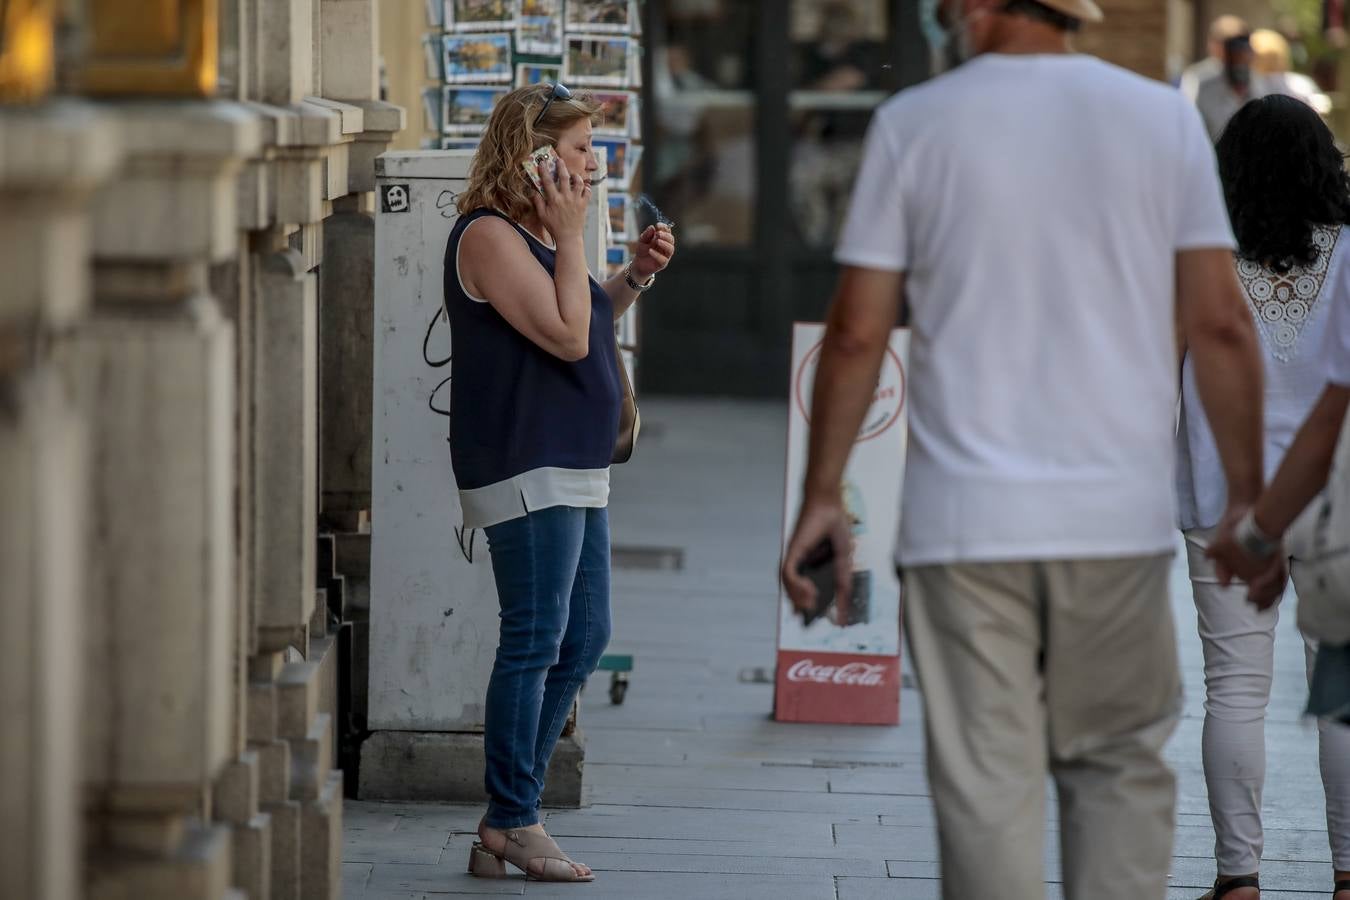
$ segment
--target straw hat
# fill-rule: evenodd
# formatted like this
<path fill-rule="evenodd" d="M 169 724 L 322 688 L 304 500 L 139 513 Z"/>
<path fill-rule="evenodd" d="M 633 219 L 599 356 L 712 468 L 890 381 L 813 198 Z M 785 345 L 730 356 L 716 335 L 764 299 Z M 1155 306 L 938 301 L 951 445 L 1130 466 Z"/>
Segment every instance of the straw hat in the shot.
<path fill-rule="evenodd" d="M 1043 5 L 1049 8 L 1078 20 L 1089 23 L 1095 23 L 1103 21 L 1104 17 L 1102 10 L 1093 0 L 1036 0 Z"/>

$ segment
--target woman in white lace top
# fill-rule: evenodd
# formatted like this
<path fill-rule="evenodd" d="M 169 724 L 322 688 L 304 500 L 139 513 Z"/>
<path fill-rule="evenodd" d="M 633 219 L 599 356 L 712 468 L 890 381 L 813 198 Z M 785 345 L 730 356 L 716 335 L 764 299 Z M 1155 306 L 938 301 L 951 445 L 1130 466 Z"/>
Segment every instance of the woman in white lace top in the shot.
<path fill-rule="evenodd" d="M 1237 269 L 1261 336 L 1266 365 L 1264 457 L 1267 479 L 1275 471 L 1298 429 L 1322 392 L 1326 379 L 1324 330 L 1331 306 L 1350 302 L 1350 183 L 1331 133 L 1310 106 L 1287 96 L 1269 96 L 1248 104 L 1232 119 L 1218 144 L 1219 165 L 1238 245 Z M 1204 766 L 1215 833 L 1218 878 L 1209 899 L 1254 900 L 1260 896 L 1257 877 L 1263 846 L 1261 810 L 1265 768 L 1264 722 L 1271 689 L 1278 604 L 1263 613 L 1247 602 L 1244 586 L 1221 587 L 1205 551 L 1225 508 L 1225 476 L 1201 406 L 1190 361 L 1183 357 L 1181 410 L 1177 442 L 1177 480 L 1180 526 L 1184 533 L 1205 659 L 1206 711 L 1203 738 Z M 1350 727 L 1326 722 L 1319 725 L 1320 756 L 1336 882 L 1350 877 Z M 1350 900 L 1350 890 L 1335 893 L 1335 900 Z M 1308 663 L 1314 649 L 1308 641 Z"/>

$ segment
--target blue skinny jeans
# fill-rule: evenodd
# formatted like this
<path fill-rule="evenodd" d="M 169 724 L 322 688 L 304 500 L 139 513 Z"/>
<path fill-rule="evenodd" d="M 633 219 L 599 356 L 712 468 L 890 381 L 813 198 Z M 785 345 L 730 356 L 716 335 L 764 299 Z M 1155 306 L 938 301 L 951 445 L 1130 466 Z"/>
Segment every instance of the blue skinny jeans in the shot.
<path fill-rule="evenodd" d="M 539 810 L 548 764 L 579 689 L 596 668 L 610 637 L 610 540 L 607 510 L 554 506 L 485 529 L 500 603 L 500 639 L 488 688 L 485 719 L 486 789 L 490 801 L 485 824 L 498 829 L 525 827 L 539 822 Z"/>

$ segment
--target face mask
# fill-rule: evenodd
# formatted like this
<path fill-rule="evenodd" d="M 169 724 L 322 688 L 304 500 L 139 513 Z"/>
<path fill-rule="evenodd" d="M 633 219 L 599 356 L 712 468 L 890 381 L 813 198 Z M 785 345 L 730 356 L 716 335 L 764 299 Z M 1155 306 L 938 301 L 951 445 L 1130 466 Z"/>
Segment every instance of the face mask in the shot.
<path fill-rule="evenodd" d="M 974 55 L 969 43 L 968 24 L 987 11 L 985 7 L 954 21 L 948 21 L 941 7 L 941 0 L 920 0 L 920 18 L 921 28 L 935 58 L 940 60 L 940 68 L 944 71 L 957 67 L 967 61 Z"/>
<path fill-rule="evenodd" d="M 1250 85 L 1251 79 L 1251 71 L 1249 66 L 1242 64 L 1232 64 L 1227 66 L 1225 70 L 1227 79 L 1230 85 L 1237 88 L 1244 88 Z"/>

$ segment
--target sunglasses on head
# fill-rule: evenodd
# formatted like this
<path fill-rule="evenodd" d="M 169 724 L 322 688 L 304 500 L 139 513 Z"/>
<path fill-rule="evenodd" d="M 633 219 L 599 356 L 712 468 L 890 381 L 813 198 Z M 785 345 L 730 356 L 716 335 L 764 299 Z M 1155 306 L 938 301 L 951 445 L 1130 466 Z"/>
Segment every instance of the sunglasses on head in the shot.
<path fill-rule="evenodd" d="M 551 104 L 556 100 L 568 101 L 572 99 L 572 92 L 564 85 L 560 83 L 554 83 L 549 96 L 543 105 L 533 124 L 536 127 L 540 124 Z"/>

